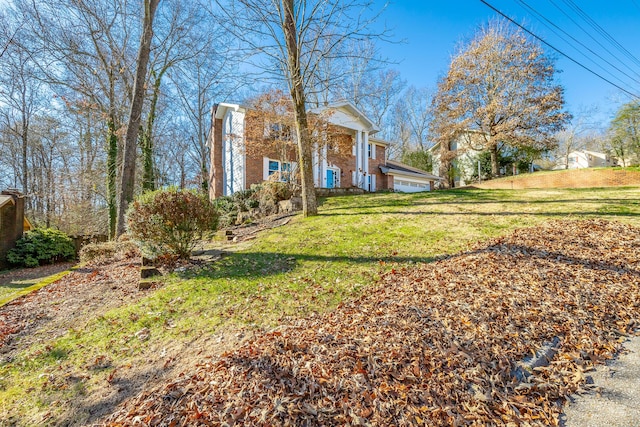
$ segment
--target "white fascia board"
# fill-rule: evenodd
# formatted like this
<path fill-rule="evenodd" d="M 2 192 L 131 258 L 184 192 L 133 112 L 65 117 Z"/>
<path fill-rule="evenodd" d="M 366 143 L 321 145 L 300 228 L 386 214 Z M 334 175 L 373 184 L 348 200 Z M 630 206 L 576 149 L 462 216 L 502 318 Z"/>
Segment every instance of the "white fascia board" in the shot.
<path fill-rule="evenodd" d="M 388 147 L 391 143 L 391 142 L 383 140 L 379 138 L 371 137 L 370 135 L 369 139 L 369 143 L 371 143 L 385 147 Z"/>
<path fill-rule="evenodd" d="M 370 132 L 368 133 L 375 133 L 380 130 L 371 119 L 370 119 L 350 101 L 338 101 L 319 107 L 308 110 L 310 113 L 321 114 L 327 111 L 335 110 L 336 111 L 342 111 L 350 115 L 354 118 L 361 122 L 365 126 L 361 129 L 355 129 L 358 130 L 365 130 Z M 341 123 L 333 123 L 335 124 L 343 126 Z M 334 122 L 329 119 L 330 122 Z"/>
<path fill-rule="evenodd" d="M 243 113 L 246 111 L 246 108 L 240 104 L 226 103 L 225 102 L 217 104 L 215 112 L 215 119 L 223 119 L 227 111 L 230 109 L 234 111 L 239 111 Z"/>
<path fill-rule="evenodd" d="M 442 178 L 434 175 L 428 174 L 416 173 L 396 170 L 386 167 L 381 167 L 383 173 L 389 175 L 394 176 L 424 180 L 425 182 L 437 180 L 442 180 Z"/>

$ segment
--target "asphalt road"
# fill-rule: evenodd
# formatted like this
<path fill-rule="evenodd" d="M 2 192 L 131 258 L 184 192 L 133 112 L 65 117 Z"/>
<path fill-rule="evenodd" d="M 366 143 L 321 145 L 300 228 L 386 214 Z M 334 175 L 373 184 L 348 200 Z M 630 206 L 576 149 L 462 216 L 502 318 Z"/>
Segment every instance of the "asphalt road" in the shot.
<path fill-rule="evenodd" d="M 607 365 L 598 367 L 596 371 L 590 373 L 594 381 L 595 389 L 581 395 L 575 395 L 566 403 L 561 425 L 567 427 L 640 427 L 640 336 L 635 336 L 624 343 L 624 348 L 628 351 L 623 351 L 616 359 L 609 361 Z"/>

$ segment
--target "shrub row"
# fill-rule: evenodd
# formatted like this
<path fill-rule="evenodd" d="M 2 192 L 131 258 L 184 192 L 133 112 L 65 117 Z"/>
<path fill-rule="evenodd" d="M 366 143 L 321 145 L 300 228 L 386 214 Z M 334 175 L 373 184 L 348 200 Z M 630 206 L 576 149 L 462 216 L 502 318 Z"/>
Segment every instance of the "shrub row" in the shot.
<path fill-rule="evenodd" d="M 15 247 L 8 251 L 7 256 L 7 260 L 15 266 L 36 267 L 42 264 L 59 262 L 72 259 L 75 255 L 75 248 L 71 239 L 64 233 L 58 230 L 50 228 L 36 228 L 25 233 L 22 238 L 18 240 Z"/>
<path fill-rule="evenodd" d="M 290 184 L 281 182 L 266 182 L 259 185 L 254 185 L 248 190 L 238 192 L 231 196 L 218 198 L 212 204 L 206 196 L 193 191 L 173 188 L 144 193 L 131 204 L 127 212 L 127 221 L 128 231 L 134 242 L 110 242 L 99 244 L 91 244 L 84 246 L 79 255 L 82 261 L 88 261 L 100 257 L 112 258 L 119 254 L 126 257 L 136 254 L 136 244 L 140 247 L 143 255 L 153 258 L 166 255 L 188 258 L 198 239 L 202 238 L 203 233 L 215 231 L 218 225 L 225 226 L 234 224 L 240 212 L 249 212 L 252 217 L 264 216 L 277 213 L 279 201 L 291 198 L 294 190 Z M 68 260 L 75 256 L 75 250 L 71 239 L 59 230 L 51 229 L 35 229 L 27 233 L 8 254 L 7 259 L 12 264 L 33 267 L 46 263 Z"/>
<path fill-rule="evenodd" d="M 292 184 L 284 182 L 267 181 L 261 184 L 253 184 L 250 189 L 237 192 L 230 196 L 216 198 L 213 203 L 219 214 L 220 226 L 225 227 L 235 224 L 239 213 L 246 212 L 251 213 L 251 216 L 256 217 L 272 215 L 278 213 L 278 202 L 289 199 L 293 196 L 295 189 Z"/>

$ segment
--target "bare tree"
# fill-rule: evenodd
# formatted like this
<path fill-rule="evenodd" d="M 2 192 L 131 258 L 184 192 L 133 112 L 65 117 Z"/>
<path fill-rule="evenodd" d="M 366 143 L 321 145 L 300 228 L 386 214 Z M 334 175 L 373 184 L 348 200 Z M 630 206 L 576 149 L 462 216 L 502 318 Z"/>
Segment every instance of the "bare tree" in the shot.
<path fill-rule="evenodd" d="M 498 176 L 498 156 L 501 149 L 508 146 L 517 148 L 552 149 L 555 145 L 554 134 L 563 128 L 570 118 L 569 114 L 562 110 L 564 103 L 562 87 L 554 83 L 555 70 L 552 61 L 544 52 L 541 46 L 519 30 L 513 30 L 502 21 L 495 21 L 480 29 L 469 43 L 461 47 L 452 60 L 447 74 L 439 83 L 433 105 L 435 118 L 433 130 L 440 142 L 454 139 L 470 131 L 476 131 L 478 145 L 472 148 L 489 151 L 491 155 L 492 175 Z M 448 144 L 441 144 L 442 150 Z"/>
<path fill-rule="evenodd" d="M 591 135 L 596 129 L 596 124 L 591 121 L 591 118 L 595 112 L 589 109 L 578 112 L 565 129 L 557 133 L 555 137 L 558 143 L 554 151 L 556 159 L 561 158 L 565 169 L 569 169 L 569 157 L 571 152 L 578 150 L 583 150 L 587 148 Z"/>
<path fill-rule="evenodd" d="M 345 55 L 348 42 L 381 36 L 370 29 L 369 25 L 376 16 L 367 17 L 373 2 L 368 0 L 310 0 L 232 0 L 227 4 L 217 0 L 223 14 L 221 23 L 230 32 L 244 42 L 247 54 L 254 55 L 253 64 L 266 72 L 268 76 L 274 77 L 273 70 L 279 70 L 278 80 L 286 82 L 293 103 L 298 151 L 298 158 L 302 188 L 303 212 L 305 216 L 317 214 L 317 205 L 314 186 L 312 160 L 312 141 L 307 114 L 307 97 L 318 83 L 321 69 L 325 62 Z"/>
<path fill-rule="evenodd" d="M 38 39 L 40 47 L 46 53 L 39 66 L 46 81 L 73 112 L 74 106 L 88 105 L 100 111 L 103 126 L 104 148 L 106 155 L 106 187 L 104 196 L 108 205 L 109 233 L 113 238 L 116 229 L 118 161 L 121 149 L 120 139 L 124 128 L 125 114 L 131 95 L 133 78 L 130 65 L 133 61 L 130 46 L 131 31 L 136 27 L 132 23 L 137 15 L 124 0 L 106 2 L 99 0 L 86 0 L 70 2 L 59 0 L 46 0 L 35 2 L 24 0 L 16 0 L 17 9 Z"/>
<path fill-rule="evenodd" d="M 143 27 L 137 59 L 132 99 L 130 109 L 124 146 L 119 201 L 117 215 L 116 237 L 126 232 L 125 221 L 125 214 L 129 204 L 133 199 L 135 179 L 136 151 L 139 130 L 145 94 L 145 86 L 147 79 L 147 68 L 149 60 L 153 35 L 153 22 L 156 10 L 160 0 L 144 0 L 143 5 L 144 10 Z"/>
<path fill-rule="evenodd" d="M 30 194 L 32 190 L 29 180 L 29 151 L 31 124 L 33 117 L 43 108 L 45 88 L 37 74 L 37 68 L 33 59 L 33 54 L 29 49 L 30 38 L 25 30 L 20 30 L 26 34 L 20 34 L 16 32 L 16 37 L 22 38 L 22 43 L 11 42 L 6 49 L 7 54 L 0 64 L 0 117 L 5 128 L 10 131 L 11 135 L 19 140 L 19 147 L 17 151 L 20 155 L 18 179 L 24 193 Z M 27 207 L 30 208 L 31 200 L 27 199 Z M 21 25 L 16 22 L 17 27 Z"/>

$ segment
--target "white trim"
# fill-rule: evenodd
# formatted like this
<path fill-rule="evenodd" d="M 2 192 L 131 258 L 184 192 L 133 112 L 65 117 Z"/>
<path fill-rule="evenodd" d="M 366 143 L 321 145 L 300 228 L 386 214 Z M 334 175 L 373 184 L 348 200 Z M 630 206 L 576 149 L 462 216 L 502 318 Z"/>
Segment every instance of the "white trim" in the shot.
<path fill-rule="evenodd" d="M 327 145 L 326 143 L 322 146 L 321 163 L 321 174 L 323 185 L 323 187 L 326 187 L 327 182 L 326 181 L 326 173 L 328 164 L 327 163 Z"/>
<path fill-rule="evenodd" d="M 263 180 L 265 181 L 269 179 L 269 173 L 268 175 L 269 169 L 268 171 L 269 161 L 270 160 L 268 157 L 264 156 L 263 159 Z"/>
<path fill-rule="evenodd" d="M 354 181 L 354 185 L 361 188 L 360 178 L 362 171 L 362 141 L 361 143 L 362 136 L 360 131 L 356 131 L 356 163 L 355 168 L 356 178 Z"/>
<path fill-rule="evenodd" d="M 319 187 L 319 181 L 320 183 L 319 174 L 319 159 L 318 152 L 317 143 L 314 143 L 312 153 L 312 165 L 314 181 L 314 185 L 315 187 Z"/>
<path fill-rule="evenodd" d="M 369 159 L 367 153 L 369 141 L 369 134 L 366 130 L 362 133 L 364 134 L 363 143 L 363 151 L 365 154 L 363 157 L 363 171 L 365 175 L 369 175 Z"/>
<path fill-rule="evenodd" d="M 377 175 L 374 174 L 370 175 L 371 178 L 369 191 L 371 192 L 375 192 L 377 188 L 376 185 L 376 176 Z"/>

